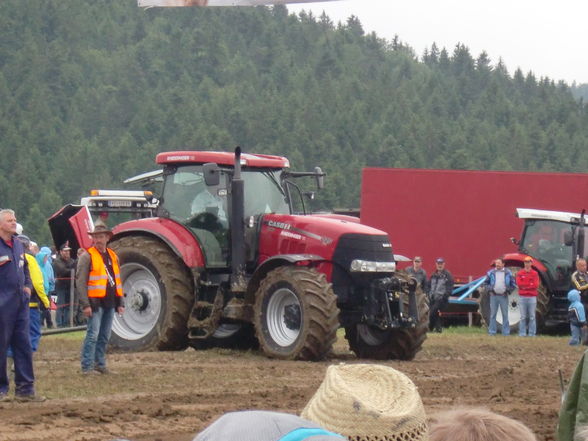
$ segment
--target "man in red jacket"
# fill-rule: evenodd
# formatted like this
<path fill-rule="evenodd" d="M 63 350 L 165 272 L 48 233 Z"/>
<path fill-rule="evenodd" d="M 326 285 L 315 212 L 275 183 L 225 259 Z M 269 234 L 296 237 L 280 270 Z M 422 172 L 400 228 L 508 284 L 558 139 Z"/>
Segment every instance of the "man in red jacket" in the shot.
<path fill-rule="evenodd" d="M 532 267 L 533 259 L 527 256 L 524 260 L 524 268 L 516 273 L 516 282 L 519 292 L 519 307 L 520 313 L 519 336 L 535 336 L 536 332 L 536 320 L 535 315 L 537 300 L 538 289 L 540 281 L 538 273 Z M 527 319 L 528 321 L 528 335 L 527 332 Z"/>

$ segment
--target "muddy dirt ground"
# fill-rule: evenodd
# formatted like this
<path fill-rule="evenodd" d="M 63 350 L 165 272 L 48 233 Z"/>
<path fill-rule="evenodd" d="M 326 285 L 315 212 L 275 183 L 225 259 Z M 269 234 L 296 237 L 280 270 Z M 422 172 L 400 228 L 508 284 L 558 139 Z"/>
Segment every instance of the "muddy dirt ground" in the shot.
<path fill-rule="evenodd" d="M 245 409 L 268 409 L 299 413 L 322 380 L 326 367 L 332 363 L 354 363 L 359 362 L 349 351 L 344 338 L 340 337 L 331 358 L 323 362 L 288 362 L 265 359 L 260 353 L 218 349 L 203 351 L 187 350 L 183 352 L 109 354 L 110 367 L 115 371 L 112 375 L 85 377 L 79 373 L 79 354 L 81 335 L 45 336 L 35 359 L 39 393 L 50 398 L 44 403 L 0 403 L 0 441 L 88 441 L 127 438 L 133 441 L 187 441 L 224 412 Z M 553 440 L 560 399 L 559 369 L 568 380 L 584 348 L 567 346 L 567 337 L 488 337 L 481 330 L 450 332 L 430 335 L 414 361 L 384 363 L 406 373 L 418 386 L 428 413 L 458 405 L 480 405 L 521 420 L 534 430 L 539 440 Z"/>

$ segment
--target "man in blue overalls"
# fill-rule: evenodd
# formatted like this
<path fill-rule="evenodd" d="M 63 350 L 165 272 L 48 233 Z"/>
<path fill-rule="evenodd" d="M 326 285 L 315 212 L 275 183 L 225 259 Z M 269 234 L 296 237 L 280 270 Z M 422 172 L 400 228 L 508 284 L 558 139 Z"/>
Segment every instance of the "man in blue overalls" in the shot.
<path fill-rule="evenodd" d="M 0 210 L 0 401 L 6 400 L 9 387 L 6 367 L 7 363 L 7 350 L 10 345 L 13 351 L 15 374 L 15 397 L 17 401 L 43 401 L 44 397 L 35 396 L 32 351 L 29 334 L 29 300 L 31 293 L 32 285 L 22 243 L 16 237 L 16 219 L 14 211 L 8 209 Z"/>

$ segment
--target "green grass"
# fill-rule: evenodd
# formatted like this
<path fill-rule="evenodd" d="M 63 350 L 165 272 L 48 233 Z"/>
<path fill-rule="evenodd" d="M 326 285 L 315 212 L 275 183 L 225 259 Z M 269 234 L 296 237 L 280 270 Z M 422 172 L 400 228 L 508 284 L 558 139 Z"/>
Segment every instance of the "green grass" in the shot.
<path fill-rule="evenodd" d="M 473 327 L 463 326 L 452 326 L 443 328 L 443 334 L 462 335 L 483 335 L 488 333 L 485 327 L 479 327 L 471 326 Z M 430 332 L 429 335 L 433 335 L 435 334 Z"/>

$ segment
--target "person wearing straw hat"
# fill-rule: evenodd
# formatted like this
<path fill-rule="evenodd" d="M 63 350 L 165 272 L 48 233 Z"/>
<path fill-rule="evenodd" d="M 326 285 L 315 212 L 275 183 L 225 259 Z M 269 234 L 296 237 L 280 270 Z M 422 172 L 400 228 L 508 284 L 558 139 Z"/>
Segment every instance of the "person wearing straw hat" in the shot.
<path fill-rule="evenodd" d="M 317 391 L 302 411 L 301 416 L 318 424 L 328 430 L 344 435 L 351 441 L 421 441 L 428 440 L 428 429 L 424 407 L 417 388 L 405 374 L 390 367 L 376 364 L 341 364 L 329 366 L 325 378 Z"/>
<path fill-rule="evenodd" d="M 193 441 L 224 441 L 228 440 L 255 441 L 423 441 L 429 440 L 425 411 L 416 386 L 406 375 L 390 367 L 373 364 L 341 364 L 329 366 L 323 382 L 303 410 L 300 417 L 293 415 L 276 412 L 252 411 L 235 412 L 224 415 L 197 436 Z"/>
<path fill-rule="evenodd" d="M 84 314 L 88 319 L 87 330 L 82 349 L 81 369 L 83 374 L 106 374 L 111 373 L 106 366 L 106 349 L 110 336 L 115 311 L 119 314 L 124 314 L 122 283 L 120 277 L 120 268 L 117 256 L 113 250 L 106 246 L 112 235 L 112 231 L 102 222 L 97 222 L 93 230 L 87 233 L 92 237 L 93 246 L 80 256 L 76 272 L 76 286 L 78 290 L 80 305 Z"/>

